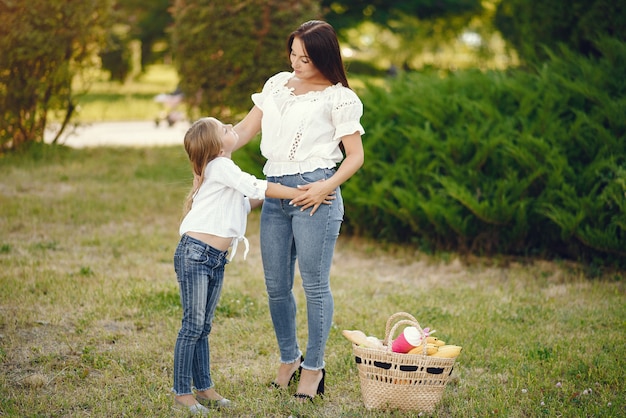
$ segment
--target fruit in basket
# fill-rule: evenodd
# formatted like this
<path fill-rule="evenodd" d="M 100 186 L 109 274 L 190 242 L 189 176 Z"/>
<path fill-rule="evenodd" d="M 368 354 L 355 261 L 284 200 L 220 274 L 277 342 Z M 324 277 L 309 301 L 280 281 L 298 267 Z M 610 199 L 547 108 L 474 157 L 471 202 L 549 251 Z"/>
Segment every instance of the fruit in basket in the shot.
<path fill-rule="evenodd" d="M 426 343 L 426 355 L 431 355 L 435 354 L 438 350 L 438 347 L 434 344 L 430 343 Z M 412 349 L 407 353 L 409 354 L 418 354 L 423 355 L 424 353 L 424 346 L 423 344 L 421 345 L 416 347 Z"/>
<path fill-rule="evenodd" d="M 454 358 L 458 356 L 461 352 L 462 350 L 462 346 L 452 345 L 439 346 L 437 352 L 432 355 L 433 357 L 446 358 Z"/>
<path fill-rule="evenodd" d="M 438 337 L 428 336 L 426 340 L 427 343 L 434 344 L 437 346 L 442 346 L 446 345 L 445 341 L 443 341 L 437 338 Z"/>
<path fill-rule="evenodd" d="M 376 349 L 383 349 L 383 345 L 381 341 L 377 338 L 372 336 L 366 336 L 366 334 L 359 330 L 343 330 L 342 335 L 347 339 L 353 343 L 364 347 Z"/>

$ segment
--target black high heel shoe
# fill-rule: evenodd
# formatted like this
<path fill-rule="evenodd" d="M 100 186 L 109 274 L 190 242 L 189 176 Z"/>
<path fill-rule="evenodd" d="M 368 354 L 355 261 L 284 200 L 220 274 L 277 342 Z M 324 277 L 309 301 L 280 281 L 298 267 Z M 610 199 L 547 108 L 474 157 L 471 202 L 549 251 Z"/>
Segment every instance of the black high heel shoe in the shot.
<path fill-rule="evenodd" d="M 322 398 L 324 397 L 325 385 L 325 373 L 326 375 L 325 369 L 322 369 L 322 377 L 319 383 L 317 388 L 316 395 L 319 395 L 321 399 Z M 301 393 L 298 392 L 293 395 L 296 399 L 300 400 L 304 400 L 308 399 L 309 401 L 313 402 L 314 399 L 315 398 L 307 394 Z"/>
<path fill-rule="evenodd" d="M 290 385 L 292 381 L 295 381 L 297 377 L 299 377 L 302 370 L 302 365 L 304 361 L 304 357 L 302 355 L 300 359 L 300 364 L 298 368 L 292 374 L 287 385 L 288 386 Z M 274 381 L 273 381 L 271 382 L 270 383 L 270 387 L 278 389 L 284 389 L 279 384 Z"/>

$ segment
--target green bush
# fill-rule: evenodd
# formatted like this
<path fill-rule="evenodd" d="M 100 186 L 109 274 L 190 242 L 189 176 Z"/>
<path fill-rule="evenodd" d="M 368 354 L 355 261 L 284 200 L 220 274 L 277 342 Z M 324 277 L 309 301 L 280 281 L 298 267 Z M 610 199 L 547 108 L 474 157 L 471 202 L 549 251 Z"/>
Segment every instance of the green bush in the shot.
<path fill-rule="evenodd" d="M 599 52 L 593 41 L 600 35 L 611 36 L 626 41 L 624 28 L 626 24 L 626 10 L 621 3 L 613 0 L 508 0 L 498 2 L 494 23 L 505 39 L 517 52 L 523 61 L 528 62 L 542 61 L 549 58 L 543 47 L 547 46 L 554 49 L 560 44 L 565 44 L 571 49 L 585 55 L 593 55 Z"/>
<path fill-rule="evenodd" d="M 173 42 L 177 69 L 181 79 L 181 87 L 188 101 L 199 109 L 202 114 L 211 114 L 227 119 L 232 118 L 231 111 L 237 113 L 248 110 L 252 105 L 249 95 L 260 90 L 265 80 L 276 72 L 291 70 L 286 49 L 287 36 L 304 21 L 319 17 L 319 3 L 311 0 L 292 2 L 257 0 L 245 2 L 219 2 L 207 0 L 176 1 L 172 8 L 174 19 Z"/>
<path fill-rule="evenodd" d="M 463 71 L 442 78 L 435 75 L 407 74 L 388 80 L 384 87 L 369 85 L 361 94 L 365 108 L 363 123 L 367 131 L 364 140 L 366 159 L 364 168 L 343 187 L 347 203 L 346 228 L 354 233 L 392 241 L 412 242 L 426 249 L 452 249 L 479 253 L 538 254 L 605 262 L 615 261 L 626 254 L 626 79 L 626 44 L 608 38 L 596 45 L 603 57 L 589 59 L 564 50 L 533 72 L 520 71 L 496 72 Z"/>
<path fill-rule="evenodd" d="M 362 60 L 356 60 L 346 60 L 345 64 L 349 76 L 354 74 L 363 75 L 374 77 L 383 77 L 387 75 L 386 71 L 376 67 L 373 63 L 368 61 Z"/>

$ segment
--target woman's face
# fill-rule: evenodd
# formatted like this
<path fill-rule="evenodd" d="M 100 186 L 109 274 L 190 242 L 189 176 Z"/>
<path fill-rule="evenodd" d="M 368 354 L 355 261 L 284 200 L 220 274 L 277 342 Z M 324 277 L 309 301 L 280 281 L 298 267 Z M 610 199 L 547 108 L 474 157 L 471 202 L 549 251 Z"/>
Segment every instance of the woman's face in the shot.
<path fill-rule="evenodd" d="M 295 37 L 292 45 L 290 57 L 292 67 L 297 77 L 304 80 L 311 80 L 323 77 L 320 72 L 315 66 L 311 60 L 306 54 L 303 42 L 297 37 Z"/>

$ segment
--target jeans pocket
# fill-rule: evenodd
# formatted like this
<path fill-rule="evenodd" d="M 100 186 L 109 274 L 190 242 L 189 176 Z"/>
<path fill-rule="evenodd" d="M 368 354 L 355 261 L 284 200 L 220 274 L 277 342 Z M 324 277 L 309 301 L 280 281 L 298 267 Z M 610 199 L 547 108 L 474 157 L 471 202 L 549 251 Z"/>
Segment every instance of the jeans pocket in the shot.
<path fill-rule="evenodd" d="M 305 183 L 313 183 L 321 180 L 325 180 L 332 176 L 335 170 L 327 169 L 321 169 L 321 168 L 311 172 L 301 173 L 299 175 L 301 180 Z"/>
<path fill-rule="evenodd" d="M 203 264 L 207 262 L 209 257 L 205 247 L 194 243 L 188 243 L 185 250 L 185 258 L 189 261 L 197 263 Z"/>

